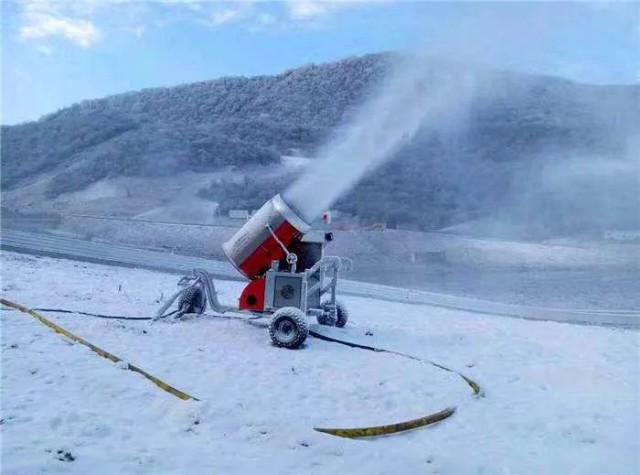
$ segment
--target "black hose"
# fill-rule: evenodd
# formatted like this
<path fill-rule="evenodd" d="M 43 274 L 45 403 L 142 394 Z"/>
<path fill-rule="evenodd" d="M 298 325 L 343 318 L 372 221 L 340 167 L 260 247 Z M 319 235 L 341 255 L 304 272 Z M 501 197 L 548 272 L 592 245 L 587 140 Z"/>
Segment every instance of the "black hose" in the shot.
<path fill-rule="evenodd" d="M 152 320 L 152 317 L 134 317 L 118 316 L 98 314 L 86 312 L 69 310 L 63 309 L 41 308 L 35 308 L 31 310 L 46 312 L 59 313 L 76 314 L 85 315 L 100 318 L 106 319 L 123 320 Z M 174 311 L 164 316 L 169 316 L 178 311 Z"/>
<path fill-rule="evenodd" d="M 143 321 L 147 320 L 157 320 L 158 318 L 148 317 L 134 317 L 118 316 L 98 314 L 86 312 L 63 309 L 43 308 L 32 308 L 35 311 L 55 313 L 76 314 L 89 316 L 106 319 L 121 320 Z M 241 320 L 250 323 L 255 320 L 266 318 L 262 315 L 258 315 L 250 317 L 233 317 L 221 315 L 200 314 L 209 318 L 221 318 L 233 320 Z M 163 315 L 159 318 L 164 318 L 177 314 L 180 310 L 178 309 Z"/>

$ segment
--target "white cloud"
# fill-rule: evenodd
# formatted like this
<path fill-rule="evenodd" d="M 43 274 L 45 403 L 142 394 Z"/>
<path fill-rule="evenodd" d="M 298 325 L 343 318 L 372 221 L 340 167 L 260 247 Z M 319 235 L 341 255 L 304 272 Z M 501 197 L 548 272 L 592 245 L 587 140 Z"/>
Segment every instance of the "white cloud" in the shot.
<path fill-rule="evenodd" d="M 261 14 L 254 4 L 255 2 L 251 0 L 237 0 L 232 2 L 210 2 L 210 5 L 222 4 L 225 7 L 215 6 L 211 12 L 209 24 L 216 26 L 227 24 L 237 23 L 242 21 L 255 19 Z"/>
<path fill-rule="evenodd" d="M 376 4 L 386 4 L 395 0 L 285 0 L 291 19 L 298 21 L 312 21 L 328 15 L 339 10 L 353 7 Z"/>
<path fill-rule="evenodd" d="M 261 31 L 277 26 L 286 26 L 286 20 L 312 26 L 319 20 L 336 11 L 353 6 L 394 0 L 283 0 L 284 13 L 274 13 L 274 9 L 266 7 L 269 2 L 260 0 L 155 0 L 146 2 L 139 0 L 18 0 L 22 10 L 22 24 L 19 29 L 19 36 L 24 40 L 34 41 L 37 48 L 46 40 L 61 38 L 85 48 L 91 47 L 112 31 L 131 34 L 140 39 L 150 30 L 181 19 L 186 19 L 213 27 L 239 24 L 253 31 Z M 153 5 L 178 8 L 174 9 L 161 8 L 154 10 Z"/>
<path fill-rule="evenodd" d="M 99 31 L 91 21 L 87 20 L 50 16 L 52 15 L 40 15 L 26 25 L 20 28 L 20 36 L 24 39 L 39 39 L 60 36 L 65 38 L 83 47 L 88 47 L 96 43 L 99 38 Z"/>
<path fill-rule="evenodd" d="M 53 55 L 54 51 L 50 46 L 45 45 L 41 45 L 39 46 L 38 47 L 38 51 L 42 54 L 49 57 Z"/>
<path fill-rule="evenodd" d="M 243 9 L 239 8 L 234 9 L 232 8 L 228 8 L 222 10 L 216 11 L 212 13 L 211 20 L 215 25 L 220 25 L 234 22 L 242 18 L 244 15 Z"/>
<path fill-rule="evenodd" d="M 100 32 L 91 20 L 85 17 L 98 5 L 96 1 L 76 2 L 56 2 L 44 0 L 24 0 L 22 4 L 24 24 L 19 28 L 19 34 L 22 39 L 29 40 L 39 40 L 45 38 L 62 37 L 83 47 L 88 47 L 96 43 L 100 36 Z"/>
<path fill-rule="evenodd" d="M 201 0 L 159 0 L 159 2 L 169 5 L 182 5 L 194 11 L 200 11 L 202 8 L 204 2 Z"/>
<path fill-rule="evenodd" d="M 327 13 L 330 8 L 336 4 L 333 3 L 316 1 L 302 0 L 292 0 L 288 2 L 291 18 L 299 20 L 305 20 L 321 16 Z"/>

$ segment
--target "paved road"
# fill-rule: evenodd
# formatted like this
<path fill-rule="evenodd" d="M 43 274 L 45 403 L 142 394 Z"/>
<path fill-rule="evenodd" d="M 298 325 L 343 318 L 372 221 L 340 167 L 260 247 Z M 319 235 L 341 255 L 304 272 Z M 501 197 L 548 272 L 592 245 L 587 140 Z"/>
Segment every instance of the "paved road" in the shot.
<path fill-rule="evenodd" d="M 12 230 L 4 228 L 0 237 L 0 244 L 3 249 L 19 252 L 74 259 L 113 265 L 144 268 L 169 272 L 185 273 L 194 268 L 204 268 L 220 279 L 242 280 L 235 269 L 227 262 L 205 259 L 102 243 L 85 241 L 58 235 L 41 234 Z M 338 292 L 348 295 L 431 306 L 442 307 L 477 313 L 540 320 L 588 324 L 611 325 L 640 328 L 640 312 L 633 311 L 576 309 L 556 309 L 500 303 L 451 295 L 341 279 Z"/>

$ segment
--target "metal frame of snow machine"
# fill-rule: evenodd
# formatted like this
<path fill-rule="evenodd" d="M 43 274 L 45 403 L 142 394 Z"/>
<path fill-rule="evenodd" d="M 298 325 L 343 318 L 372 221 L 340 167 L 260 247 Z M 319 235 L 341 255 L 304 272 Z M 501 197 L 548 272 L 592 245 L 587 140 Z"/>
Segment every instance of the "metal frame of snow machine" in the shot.
<path fill-rule="evenodd" d="M 271 200 L 229 240 L 222 246 L 229 260 L 249 281 L 240 296 L 237 308 L 220 305 L 211 274 L 202 270 L 195 270 L 179 282 L 181 289 L 159 310 L 157 318 L 166 317 L 166 311 L 178 297 L 178 310 L 174 312 L 174 318 L 190 313 L 203 314 L 208 304 L 217 314 L 227 312 L 260 317 L 270 317 L 269 334 L 274 345 L 285 348 L 294 349 L 302 346 L 309 334 L 309 318 L 315 318 L 320 325 L 343 327 L 347 323 L 348 315 L 346 307 L 335 298 L 340 269 L 351 266 L 351 260 L 335 256 L 324 256 L 325 244 L 333 240 L 333 235 L 326 230 L 329 218 L 325 217 L 325 232 L 308 233 L 311 228 L 296 217 L 278 195 Z"/>

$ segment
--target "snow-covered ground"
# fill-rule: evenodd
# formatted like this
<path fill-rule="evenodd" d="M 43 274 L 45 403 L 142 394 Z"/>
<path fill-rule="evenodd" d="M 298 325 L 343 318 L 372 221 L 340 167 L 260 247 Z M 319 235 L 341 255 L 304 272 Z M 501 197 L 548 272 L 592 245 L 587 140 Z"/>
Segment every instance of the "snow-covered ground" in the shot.
<path fill-rule="evenodd" d="M 27 315 L 2 309 L 2 474 L 57 473 L 191 473 L 275 473 L 604 474 L 634 474 L 640 472 L 640 335 L 637 331 L 491 317 L 457 311 L 356 298 L 344 298 L 352 315 L 345 337 L 363 339 L 452 367 L 474 379 L 484 388 L 485 397 L 473 397 L 469 387 L 454 374 L 401 357 L 359 350 L 310 338 L 302 351 L 287 351 L 270 346 L 265 326 L 238 321 L 203 317 L 173 324 L 103 320 L 84 316 L 44 313 L 53 321 L 198 398 L 200 402 L 183 402 L 140 377 L 59 336 Z M 135 316 L 152 316 L 162 298 L 174 291 L 177 276 L 2 252 L 2 297 L 33 307 L 52 307 Z M 454 405 L 459 409 L 453 417 L 437 425 L 404 434 L 370 440 L 347 440 L 312 431 L 314 427 L 348 427 L 396 422 L 424 415 Z M 219 282 L 221 300 L 233 303 L 243 284 Z"/>

